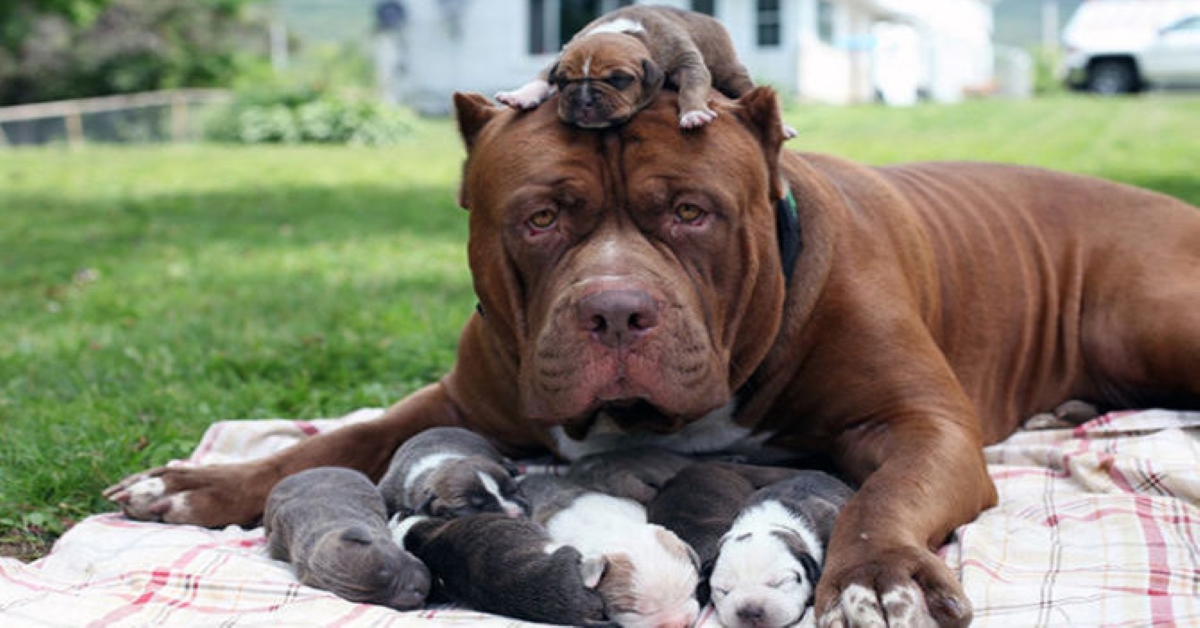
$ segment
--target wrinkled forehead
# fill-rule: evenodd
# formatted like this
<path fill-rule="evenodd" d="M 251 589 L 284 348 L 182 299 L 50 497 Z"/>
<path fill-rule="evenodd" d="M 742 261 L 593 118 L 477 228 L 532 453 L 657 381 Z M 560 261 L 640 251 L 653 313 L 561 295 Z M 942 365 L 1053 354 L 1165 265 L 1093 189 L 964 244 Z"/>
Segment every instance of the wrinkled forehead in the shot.
<path fill-rule="evenodd" d="M 649 50 L 637 39 L 624 34 L 603 32 L 585 36 L 575 40 L 565 49 L 559 61 L 558 72 L 570 77 L 601 76 L 616 70 L 635 71 L 640 73 L 641 63 L 650 56 Z"/>
<path fill-rule="evenodd" d="M 473 147 L 466 171 L 466 183 L 476 194 L 501 195 L 514 189 L 529 186 L 553 186 L 565 180 L 577 180 L 589 184 L 616 185 L 623 188 L 649 178 L 681 179 L 723 185 L 756 194 L 766 182 L 766 167 L 761 148 L 732 112 L 732 105 L 723 100 L 713 104 L 720 114 L 716 120 L 701 129 L 684 130 L 679 127 L 675 92 L 664 92 L 625 125 L 603 130 L 578 129 L 558 120 L 554 98 L 529 111 L 506 110 L 490 123 Z"/>

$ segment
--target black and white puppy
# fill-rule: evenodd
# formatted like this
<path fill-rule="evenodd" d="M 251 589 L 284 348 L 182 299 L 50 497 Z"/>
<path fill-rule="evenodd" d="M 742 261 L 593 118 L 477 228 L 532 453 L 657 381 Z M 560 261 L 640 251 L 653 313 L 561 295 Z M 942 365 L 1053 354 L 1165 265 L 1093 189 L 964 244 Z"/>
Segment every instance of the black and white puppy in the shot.
<path fill-rule="evenodd" d="M 576 548 L 585 558 L 602 560 L 605 566 L 596 587 L 604 602 L 606 616 L 624 628 L 687 628 L 693 624 L 700 611 L 695 595 L 699 579 L 698 562 L 692 549 L 667 528 L 647 522 L 644 506 L 635 501 L 582 488 L 565 479 L 531 475 L 525 478 L 526 492 L 533 504 L 534 520 L 544 525 L 553 541 Z"/>
<path fill-rule="evenodd" d="M 648 521 L 668 528 L 693 548 L 700 560 L 702 581 L 697 597 L 702 605 L 709 601 L 710 595 L 707 580 L 716 558 L 720 542 L 741 511 L 744 503 L 760 488 L 796 476 L 800 471 L 791 468 L 750 465 L 721 461 L 705 461 L 694 463 L 681 470 L 665 483 L 653 501 L 647 505 Z"/>
<path fill-rule="evenodd" d="M 774 628 L 788 626 L 800 621 L 811 602 L 824 560 L 825 549 L 837 514 L 852 495 L 854 490 L 831 475 L 818 471 L 803 471 L 791 479 L 773 484 L 754 493 L 746 502 L 730 529 L 722 538 L 709 580 L 712 600 L 720 622 L 728 628 Z"/>
<path fill-rule="evenodd" d="M 426 430 L 405 442 L 395 453 L 388 470 L 378 485 L 385 499 L 389 514 L 409 515 L 416 513 L 442 517 L 455 517 L 484 512 L 496 512 L 515 517 L 526 515 L 527 507 L 516 482 L 517 468 L 481 436 L 465 429 L 452 427 L 439 427 Z"/>
<path fill-rule="evenodd" d="M 266 502 L 263 521 L 268 540 L 268 553 L 272 558 L 291 562 L 301 583 L 329 591 L 351 601 L 378 604 L 401 610 L 416 608 L 423 604 L 430 587 L 430 573 L 424 564 L 395 543 L 388 527 L 384 501 L 377 488 L 365 474 L 348 468 L 319 467 L 294 474 L 279 482 L 271 491 Z"/>
<path fill-rule="evenodd" d="M 554 543 L 542 527 L 528 519 L 508 517 L 497 513 L 480 513 L 452 519 L 417 516 L 403 520 L 393 529 L 396 541 L 426 562 L 436 576 L 436 591 L 449 599 L 475 609 L 530 621 L 572 625 L 606 625 L 603 600 L 595 588 L 605 568 L 602 560 L 586 559 L 574 548 Z"/>

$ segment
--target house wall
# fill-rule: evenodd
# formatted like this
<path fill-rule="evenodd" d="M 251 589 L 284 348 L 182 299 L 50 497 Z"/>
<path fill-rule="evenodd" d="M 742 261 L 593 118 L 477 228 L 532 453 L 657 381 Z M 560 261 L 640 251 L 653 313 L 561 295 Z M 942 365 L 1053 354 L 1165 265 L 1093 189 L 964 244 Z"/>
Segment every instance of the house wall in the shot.
<path fill-rule="evenodd" d="M 965 90 L 987 85 L 992 77 L 991 0 L 840 0 L 835 3 L 835 34 L 833 43 L 821 42 L 817 33 L 817 0 L 781 0 L 782 29 L 780 46 L 761 49 L 756 42 L 756 2 L 752 0 L 715 0 L 715 16 L 728 28 L 738 54 L 756 82 L 774 85 L 781 93 L 807 100 L 835 103 L 870 102 L 876 92 L 873 54 L 868 45 L 873 26 L 882 19 L 910 25 L 918 32 L 921 50 L 920 88 L 935 100 L 951 102 L 961 99 Z M 405 69 L 398 83 L 401 99 L 425 113 L 448 113 L 451 94 L 457 90 L 477 91 L 488 95 L 525 84 L 555 59 L 555 53 L 530 55 L 528 3 L 523 0 L 407 0 L 408 21 L 401 38 Z M 655 3 L 690 9 L 690 0 L 651 0 Z M 444 7 L 461 7 L 457 21 Z"/>

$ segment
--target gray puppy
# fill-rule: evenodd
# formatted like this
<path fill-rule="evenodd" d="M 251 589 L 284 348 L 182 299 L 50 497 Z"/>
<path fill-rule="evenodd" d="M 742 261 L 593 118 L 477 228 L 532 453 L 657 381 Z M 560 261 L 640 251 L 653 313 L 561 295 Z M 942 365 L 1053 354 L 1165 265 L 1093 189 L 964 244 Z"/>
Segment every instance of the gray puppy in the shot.
<path fill-rule="evenodd" d="M 383 499 L 376 487 L 366 475 L 351 469 L 331 467 L 319 467 L 294 474 L 279 482 L 270 493 L 266 503 L 263 520 L 268 540 L 268 553 L 272 558 L 291 562 L 301 583 L 332 592 L 350 601 L 378 604 L 401 610 L 416 608 L 423 603 L 430 587 L 430 575 L 426 565 L 394 543 L 389 529 Z"/>
<path fill-rule="evenodd" d="M 649 503 L 668 480 L 681 470 L 694 462 L 692 458 L 664 449 L 646 446 L 586 455 L 572 463 L 566 475 L 567 479 L 578 486 L 610 495 L 634 500 L 644 505 Z"/>
<path fill-rule="evenodd" d="M 544 529 L 528 519 L 508 517 L 498 513 L 481 513 L 452 519 L 442 519 L 418 516 L 401 521 L 394 531 L 396 540 L 427 563 L 438 577 L 437 590 L 447 598 L 478 610 L 533 621 L 575 625 L 606 624 L 603 601 L 595 588 L 604 570 L 603 560 L 586 560 L 572 547 L 554 544 Z"/>
<path fill-rule="evenodd" d="M 497 512 L 516 517 L 526 514 L 527 507 L 519 492 L 516 480 L 517 468 L 480 435 L 461 428 L 438 427 L 425 430 L 405 442 L 395 453 L 386 474 L 378 483 L 390 514 L 424 514 L 441 517 L 454 517 L 483 512 Z"/>
<path fill-rule="evenodd" d="M 853 493 L 853 489 L 829 474 L 812 470 L 800 472 L 794 477 L 759 490 L 749 498 L 727 533 L 722 538 L 709 580 L 712 600 L 721 623 L 728 628 L 775 628 L 791 625 L 801 620 L 812 599 L 824 560 L 824 553 L 837 515 Z"/>

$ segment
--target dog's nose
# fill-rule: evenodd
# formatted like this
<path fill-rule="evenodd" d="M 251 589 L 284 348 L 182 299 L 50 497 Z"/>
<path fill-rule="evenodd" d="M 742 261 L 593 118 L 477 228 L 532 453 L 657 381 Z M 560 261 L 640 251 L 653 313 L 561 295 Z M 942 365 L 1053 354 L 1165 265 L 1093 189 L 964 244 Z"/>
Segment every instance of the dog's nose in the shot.
<path fill-rule="evenodd" d="M 642 290 L 614 289 L 596 292 L 583 297 L 578 303 L 577 312 L 581 328 L 590 333 L 600 343 L 611 348 L 627 346 L 656 327 L 659 319 L 659 305 L 651 295 Z"/>
<path fill-rule="evenodd" d="M 736 614 L 739 619 L 746 625 L 757 625 L 764 619 L 765 613 L 764 608 L 757 604 L 748 604 L 738 608 Z"/>

